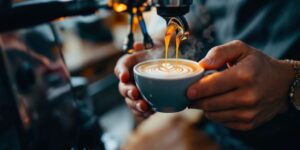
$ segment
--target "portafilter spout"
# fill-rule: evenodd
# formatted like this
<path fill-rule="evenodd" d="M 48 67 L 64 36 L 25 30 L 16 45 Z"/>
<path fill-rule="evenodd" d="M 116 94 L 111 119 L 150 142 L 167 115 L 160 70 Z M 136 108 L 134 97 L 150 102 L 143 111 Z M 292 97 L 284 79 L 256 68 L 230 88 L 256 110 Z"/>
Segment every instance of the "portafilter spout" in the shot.
<path fill-rule="evenodd" d="M 185 17 L 183 16 L 186 14 L 190 11 L 190 6 L 192 5 L 193 1 L 194 0 L 153 0 L 154 3 L 157 8 L 157 14 L 164 18 L 167 22 L 168 25 L 172 23 L 173 23 L 179 27 L 182 28 L 182 39 L 180 40 L 186 40 L 189 34 L 189 26 L 187 21 Z"/>

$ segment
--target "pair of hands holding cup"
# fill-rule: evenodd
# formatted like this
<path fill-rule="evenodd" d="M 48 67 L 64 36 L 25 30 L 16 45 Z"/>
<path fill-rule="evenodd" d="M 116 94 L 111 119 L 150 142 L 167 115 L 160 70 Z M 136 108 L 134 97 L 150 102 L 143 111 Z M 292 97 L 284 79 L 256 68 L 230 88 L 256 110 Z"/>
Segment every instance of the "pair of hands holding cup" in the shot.
<path fill-rule="evenodd" d="M 292 66 L 287 62 L 274 59 L 268 56 L 240 41 L 234 41 L 212 48 L 205 57 L 198 64 L 206 70 L 216 70 L 227 64 L 228 68 L 224 70 L 207 76 L 201 79 L 189 87 L 186 94 L 190 101 L 190 108 L 203 110 L 205 115 L 208 119 L 221 124 L 229 128 L 240 130 L 250 130 L 265 123 L 273 118 L 278 114 L 285 112 L 288 108 L 288 89 L 294 78 L 293 73 Z M 115 73 L 120 80 L 119 87 L 120 92 L 125 98 L 126 102 L 136 116 L 147 117 L 154 113 L 146 101 L 142 99 L 136 86 L 133 81 L 132 67 L 144 59 L 142 58 L 147 55 L 145 51 L 140 51 L 133 54 L 124 55 L 118 62 L 115 68 Z M 134 48 L 138 51 L 143 49 L 142 44 L 136 44 Z"/>

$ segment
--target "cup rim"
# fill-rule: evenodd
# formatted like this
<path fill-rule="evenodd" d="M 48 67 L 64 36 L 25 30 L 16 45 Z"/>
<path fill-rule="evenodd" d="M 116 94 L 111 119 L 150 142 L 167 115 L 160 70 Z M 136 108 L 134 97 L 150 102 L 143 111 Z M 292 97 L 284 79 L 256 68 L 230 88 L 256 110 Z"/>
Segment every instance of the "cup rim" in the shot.
<path fill-rule="evenodd" d="M 198 76 L 198 75 L 203 73 L 205 69 L 200 67 L 201 70 L 198 72 L 197 73 L 182 77 L 170 78 L 166 78 L 154 77 L 150 75 L 141 74 L 141 73 L 137 71 L 137 67 L 141 65 L 149 62 L 157 61 L 166 60 L 165 59 L 160 59 L 162 58 L 158 59 L 152 59 L 141 62 L 135 65 L 133 69 L 135 75 L 137 75 L 148 78 L 159 80 L 179 80 L 193 77 Z M 179 58 L 181 59 L 177 59 L 180 61 L 183 61 L 193 63 L 198 65 L 199 64 L 195 61 L 186 59 Z M 170 60 L 176 60 L 175 58 L 170 58 L 172 59 L 167 59 Z"/>

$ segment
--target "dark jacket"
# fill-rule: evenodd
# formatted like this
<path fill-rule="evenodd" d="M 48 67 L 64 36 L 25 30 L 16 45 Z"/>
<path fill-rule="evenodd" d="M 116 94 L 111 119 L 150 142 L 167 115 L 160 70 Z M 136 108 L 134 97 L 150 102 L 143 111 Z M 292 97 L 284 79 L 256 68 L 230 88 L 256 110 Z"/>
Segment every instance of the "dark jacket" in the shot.
<path fill-rule="evenodd" d="M 195 2 L 196 4 L 192 7 L 192 11 L 190 19 L 194 35 L 203 43 L 203 51 L 199 57 L 202 58 L 207 50 L 214 46 L 234 40 L 241 40 L 270 56 L 281 59 L 300 59 L 300 0 L 200 0 Z M 249 147 L 255 149 L 300 149 L 300 144 L 299 140 L 300 136 L 300 114 L 292 108 L 286 114 L 279 115 L 272 120 L 252 131 L 246 132 L 242 132 L 230 130 L 226 130 L 226 136 L 234 138 Z M 225 142 L 218 140 L 223 144 Z M 210 123 L 210 126 L 215 125 Z M 215 131 L 213 134 L 217 134 Z"/>

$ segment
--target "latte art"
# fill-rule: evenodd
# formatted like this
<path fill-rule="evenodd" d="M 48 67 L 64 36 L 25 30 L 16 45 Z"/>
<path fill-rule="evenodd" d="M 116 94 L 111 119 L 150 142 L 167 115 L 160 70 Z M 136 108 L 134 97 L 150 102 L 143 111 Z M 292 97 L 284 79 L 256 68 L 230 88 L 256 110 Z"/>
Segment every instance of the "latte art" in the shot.
<path fill-rule="evenodd" d="M 193 62 L 178 60 L 179 61 L 169 59 L 166 63 L 164 60 L 163 60 L 152 62 L 150 62 L 142 64 L 137 68 L 138 72 L 142 73 L 144 75 L 152 77 L 163 78 L 179 78 L 189 76 L 198 73 L 202 70 L 198 65 L 197 63 Z"/>
<path fill-rule="evenodd" d="M 178 76 L 185 75 L 191 73 L 193 73 L 193 68 L 190 67 L 190 66 L 179 64 L 175 65 L 168 62 L 169 63 L 153 64 L 149 65 L 144 68 L 144 72 L 150 75 L 153 74 L 151 75 L 166 76 Z"/>

